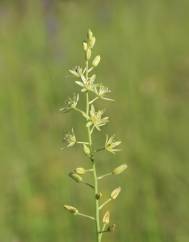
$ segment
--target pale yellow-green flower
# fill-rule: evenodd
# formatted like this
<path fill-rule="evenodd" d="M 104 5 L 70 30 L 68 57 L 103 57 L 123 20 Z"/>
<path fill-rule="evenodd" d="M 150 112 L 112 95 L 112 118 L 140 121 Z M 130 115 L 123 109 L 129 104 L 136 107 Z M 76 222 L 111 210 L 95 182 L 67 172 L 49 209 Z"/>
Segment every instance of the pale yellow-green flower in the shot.
<path fill-rule="evenodd" d="M 114 100 L 107 97 L 106 98 L 106 94 L 108 94 L 112 91 L 110 89 L 100 84 L 101 85 L 96 85 L 95 88 L 95 94 L 101 99 L 109 101 L 114 101 Z"/>
<path fill-rule="evenodd" d="M 74 146 L 77 142 L 75 134 L 73 129 L 72 128 L 71 132 L 66 134 L 64 138 L 64 140 L 65 146 L 69 148 L 70 147 Z"/>
<path fill-rule="evenodd" d="M 110 137 L 109 138 L 107 134 L 105 144 L 105 149 L 110 152 L 114 154 L 119 151 L 121 150 L 117 148 L 121 143 L 121 141 L 117 140 L 116 139 L 115 135 L 114 135 Z"/>
<path fill-rule="evenodd" d="M 80 81 L 75 81 L 75 83 L 81 87 L 82 87 L 81 92 L 91 91 L 94 92 L 95 88 L 96 85 L 94 84 L 96 77 L 96 76 L 94 73 L 92 76 L 87 79 L 84 78 Z"/>
<path fill-rule="evenodd" d="M 109 122 L 109 118 L 107 117 L 102 117 L 102 116 L 104 112 L 103 110 L 95 111 L 94 105 L 91 105 L 90 116 L 90 120 L 87 124 L 87 125 L 89 128 L 92 124 L 98 131 L 102 130 L 100 128 L 105 125 Z"/>
<path fill-rule="evenodd" d="M 63 108 L 59 109 L 59 110 L 64 112 L 65 113 L 77 107 L 77 106 L 79 99 L 79 94 L 74 94 L 72 98 L 69 98 L 69 99 L 65 101 L 65 106 Z"/>
<path fill-rule="evenodd" d="M 82 68 L 80 66 L 76 66 L 76 67 L 73 68 L 75 69 L 70 69 L 69 72 L 73 75 L 78 78 L 82 76 L 83 75 Z"/>

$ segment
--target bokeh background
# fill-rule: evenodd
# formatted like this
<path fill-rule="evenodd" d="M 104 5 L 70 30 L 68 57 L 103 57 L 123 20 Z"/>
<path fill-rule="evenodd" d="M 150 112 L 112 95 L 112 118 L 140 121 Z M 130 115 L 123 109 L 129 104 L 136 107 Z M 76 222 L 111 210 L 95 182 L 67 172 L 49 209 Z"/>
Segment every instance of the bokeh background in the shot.
<path fill-rule="evenodd" d="M 94 210 L 90 191 L 70 180 L 67 175 L 70 170 L 78 166 L 89 166 L 88 161 L 78 148 L 64 152 L 60 150 L 64 133 L 74 127 L 78 136 L 82 138 L 86 136 L 81 119 L 74 113 L 64 115 L 58 111 L 67 97 L 76 91 L 73 78 L 68 74 L 68 69 L 83 62 L 82 42 L 89 27 L 93 30 L 97 39 L 95 53 L 102 55 L 102 61 L 97 70 L 98 78 L 112 89 L 112 96 L 116 99 L 116 103 L 104 105 L 112 121 L 104 130 L 102 136 L 98 136 L 99 142 L 103 142 L 105 133 L 116 133 L 123 141 L 122 152 L 115 156 L 103 153 L 98 155 L 98 166 L 101 173 L 124 162 L 128 164 L 129 168 L 126 174 L 113 178 L 104 179 L 104 199 L 114 187 L 122 185 L 123 192 L 114 204 L 108 205 L 112 212 L 112 221 L 118 225 L 115 233 L 104 236 L 104 242 L 189 242 L 188 188 L 189 184 L 188 140 L 189 108 L 189 19 L 188 14 L 189 0 L 124 0 L 78 1 L 62 0 L 0 0 L 0 177 L 0 242 L 69 242 L 94 241 L 92 224 L 85 219 L 71 216 L 63 208 L 64 203 L 72 204 L 83 211 L 92 214 Z"/>

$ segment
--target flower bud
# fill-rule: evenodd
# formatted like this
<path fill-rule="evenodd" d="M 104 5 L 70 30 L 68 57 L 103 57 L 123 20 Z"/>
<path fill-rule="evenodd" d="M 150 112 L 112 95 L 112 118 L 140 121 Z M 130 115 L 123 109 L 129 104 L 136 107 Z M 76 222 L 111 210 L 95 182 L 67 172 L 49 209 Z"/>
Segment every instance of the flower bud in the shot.
<path fill-rule="evenodd" d="M 86 60 L 89 60 L 91 56 L 91 49 L 87 49 L 86 52 Z"/>
<path fill-rule="evenodd" d="M 70 172 L 69 175 L 72 179 L 78 183 L 82 182 L 83 178 L 76 173 L 72 172 Z"/>
<path fill-rule="evenodd" d="M 84 168 L 80 167 L 79 167 L 75 169 L 75 172 L 80 175 L 84 175 L 86 172 L 86 170 Z"/>
<path fill-rule="evenodd" d="M 125 164 L 123 164 L 115 168 L 112 172 L 113 175 L 118 175 L 125 171 L 127 169 L 127 165 Z"/>
<path fill-rule="evenodd" d="M 85 143 L 83 146 L 83 150 L 86 155 L 89 156 L 91 152 L 90 153 L 90 149 Z"/>
<path fill-rule="evenodd" d="M 98 66 L 99 63 L 101 58 L 100 55 L 97 55 L 94 59 L 92 63 L 92 64 L 94 67 Z"/>
<path fill-rule="evenodd" d="M 115 200 L 117 198 L 121 191 L 121 187 L 119 187 L 115 189 L 111 192 L 111 198 Z"/>
<path fill-rule="evenodd" d="M 75 207 L 68 205 L 64 205 L 64 208 L 71 213 L 76 214 L 78 213 L 78 211 Z"/>
<path fill-rule="evenodd" d="M 105 224 L 109 224 L 110 220 L 110 212 L 108 211 L 106 211 L 103 217 L 103 223 Z"/>
<path fill-rule="evenodd" d="M 96 40 L 97 39 L 93 36 L 89 41 L 89 47 L 92 49 L 94 47 Z"/>
<path fill-rule="evenodd" d="M 88 39 L 90 40 L 93 36 L 93 34 L 91 30 L 89 28 L 87 35 Z"/>
<path fill-rule="evenodd" d="M 83 47 L 84 51 L 87 51 L 88 47 L 87 42 L 85 40 L 83 43 Z"/>

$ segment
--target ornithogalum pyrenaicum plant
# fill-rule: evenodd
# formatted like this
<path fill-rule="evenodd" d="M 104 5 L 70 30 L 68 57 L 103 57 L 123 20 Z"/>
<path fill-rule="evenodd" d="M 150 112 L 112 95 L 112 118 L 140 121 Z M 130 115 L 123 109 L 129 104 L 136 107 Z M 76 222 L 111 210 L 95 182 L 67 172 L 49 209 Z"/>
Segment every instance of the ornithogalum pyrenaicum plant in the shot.
<path fill-rule="evenodd" d="M 99 183 L 108 176 L 115 176 L 121 174 L 126 170 L 127 166 L 126 164 L 121 164 L 116 166 L 105 174 L 97 175 L 97 170 L 95 158 L 95 154 L 98 152 L 106 151 L 114 154 L 120 150 L 121 141 L 117 139 L 115 135 L 107 135 L 104 138 L 104 145 L 100 148 L 96 148 L 94 144 L 93 137 L 94 132 L 100 132 L 103 126 L 105 126 L 109 121 L 109 117 L 104 115 L 104 110 L 96 107 L 99 101 L 108 101 L 110 102 L 115 101 L 108 96 L 111 91 L 101 83 L 97 82 L 97 78 L 95 74 L 95 71 L 101 60 L 100 54 L 93 57 L 92 53 L 96 40 L 96 39 L 91 30 L 88 30 L 87 39 L 83 42 L 84 60 L 84 66 L 77 66 L 70 70 L 69 71 L 74 78 L 76 84 L 80 90 L 80 93 L 76 93 L 65 102 L 65 106 L 59 110 L 65 113 L 71 111 L 75 111 L 79 113 L 85 122 L 86 130 L 86 140 L 81 140 L 76 137 L 73 127 L 71 130 L 64 138 L 64 148 L 67 147 L 69 148 L 79 144 L 89 161 L 90 168 L 78 167 L 69 173 L 70 178 L 77 183 L 85 185 L 90 189 L 92 189 L 94 194 L 94 201 L 95 215 L 89 215 L 80 211 L 79 209 L 72 205 L 64 205 L 64 207 L 67 211 L 76 216 L 81 216 L 93 221 L 96 232 L 96 242 L 101 242 L 103 235 L 107 232 L 114 232 L 116 224 L 110 222 L 110 212 L 107 210 L 103 211 L 107 204 L 115 200 L 119 195 L 121 191 L 121 187 L 116 187 L 110 194 L 108 198 L 103 199 L 103 191 L 99 189 Z M 81 94 L 86 98 L 86 106 L 82 109 L 79 104 Z M 93 184 L 88 183 L 85 179 L 85 174 L 88 173 L 93 177 Z"/>

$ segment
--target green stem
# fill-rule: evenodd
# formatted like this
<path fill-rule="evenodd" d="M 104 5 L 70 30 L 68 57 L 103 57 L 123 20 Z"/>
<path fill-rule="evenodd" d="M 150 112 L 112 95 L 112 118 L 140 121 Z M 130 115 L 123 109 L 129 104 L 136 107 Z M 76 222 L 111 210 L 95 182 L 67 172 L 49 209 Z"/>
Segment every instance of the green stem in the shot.
<path fill-rule="evenodd" d="M 87 127 L 88 136 L 89 144 L 91 152 L 90 160 L 91 160 L 93 165 L 92 165 L 94 181 L 94 187 L 95 209 L 95 213 L 96 231 L 96 242 L 101 242 L 101 238 L 100 231 L 101 231 L 100 226 L 100 222 L 99 205 L 99 201 L 100 200 L 96 199 L 96 194 L 98 194 L 98 181 L 96 168 L 96 164 L 92 155 L 92 134 L 90 128 L 91 127 Z M 87 91 L 86 96 L 86 113 L 88 117 L 89 115 L 89 110 L 90 106 L 89 95 Z M 88 69 L 88 61 L 86 61 L 86 79 L 88 79 L 88 74 L 89 70 Z"/>
<path fill-rule="evenodd" d="M 80 216 L 91 219 L 91 220 L 95 220 L 95 218 L 91 216 L 78 212 L 76 215 Z"/>
<path fill-rule="evenodd" d="M 99 231 L 100 233 L 101 228 L 100 230 L 100 222 L 99 207 L 99 201 L 100 200 L 96 199 L 96 194 L 98 194 L 98 183 L 96 171 L 96 165 L 94 161 L 93 162 L 93 173 L 94 177 L 95 191 L 96 209 L 96 228 L 97 238 L 97 242 L 100 242 L 101 241 L 101 237 Z"/>
<path fill-rule="evenodd" d="M 100 234 L 100 241 L 101 241 L 103 233 L 105 232 L 106 224 L 103 224 L 102 230 Z"/>
<path fill-rule="evenodd" d="M 99 208 L 99 211 L 101 209 L 113 199 L 110 198 L 104 202 Z"/>

